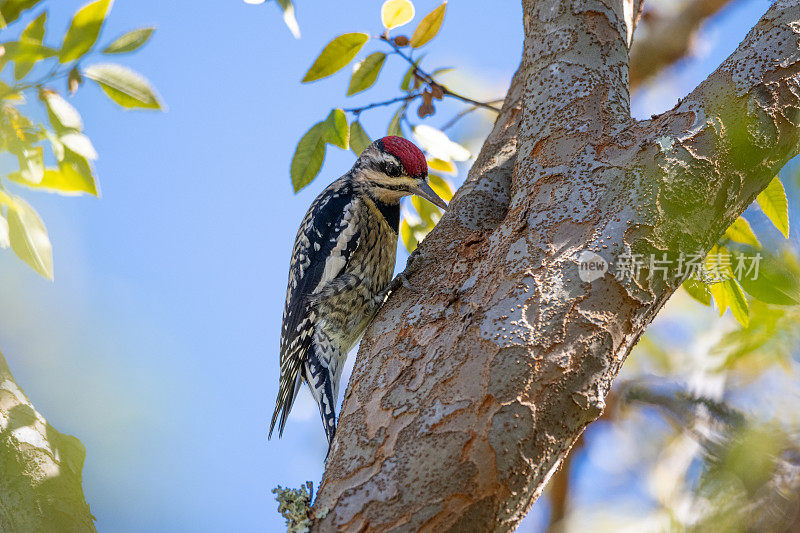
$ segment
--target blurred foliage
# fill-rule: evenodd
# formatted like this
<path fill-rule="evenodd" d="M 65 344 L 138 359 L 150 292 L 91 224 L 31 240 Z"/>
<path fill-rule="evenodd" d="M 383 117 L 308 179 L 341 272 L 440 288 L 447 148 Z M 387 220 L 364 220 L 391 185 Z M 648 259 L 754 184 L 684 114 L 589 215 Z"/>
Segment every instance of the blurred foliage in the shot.
<path fill-rule="evenodd" d="M 314 82 L 337 73 L 353 62 L 370 42 L 385 49 L 371 51 L 355 63 L 346 92 L 347 97 L 365 92 L 376 84 L 388 59 L 395 57 L 409 65 L 400 82 L 398 95 L 393 98 L 354 108 L 334 108 L 328 118 L 313 125 L 300 139 L 291 162 L 290 175 L 294 191 L 299 192 L 318 176 L 324 163 L 327 146 L 332 145 L 344 150 L 351 149 L 356 157 L 375 139 L 384 135 L 370 137 L 359 120 L 361 113 L 380 107 L 397 106 L 386 128 L 386 134 L 413 138 L 428 157 L 430 186 L 445 200 L 452 198 L 454 190 L 452 179 L 458 172 L 456 162 L 466 161 L 472 157 L 469 151 L 449 138 L 445 130 L 466 114 L 482 108 L 498 111 L 493 105 L 503 101 L 480 102 L 453 92 L 438 77 L 453 69 L 445 68 L 424 69 L 419 51 L 436 37 L 444 23 L 447 5 L 445 1 L 423 17 L 409 36 L 400 34 L 392 36 L 389 32 L 412 22 L 416 9 L 410 0 L 387 0 L 381 5 L 380 14 L 383 30 L 378 36 L 365 33 L 347 33 L 337 36 L 324 47 L 302 79 L 303 83 Z M 410 253 L 442 217 L 442 210 L 425 200 L 413 197 L 408 208 L 403 211 L 401 235 L 404 244 Z M 466 106 L 442 129 L 416 122 L 436 115 L 436 102 L 448 97 Z M 343 132 L 341 119 L 351 115 L 349 133 Z M 244 0 L 252 5 L 266 2 L 257 0 Z M 416 119 L 408 111 L 416 105 Z"/>
<path fill-rule="evenodd" d="M 98 195 L 98 186 L 92 163 L 98 156 L 84 128 L 81 116 L 66 98 L 76 93 L 87 79 L 97 84 L 110 99 L 124 109 L 164 109 L 160 97 L 144 77 L 121 64 L 98 62 L 86 64 L 98 55 L 116 56 L 138 50 L 153 34 L 155 28 L 139 28 L 125 34 L 98 50 L 98 40 L 111 6 L 111 0 L 98 0 L 87 4 L 76 11 L 64 35 L 47 35 L 47 2 L 42 0 L 15 1 L 7 0 L 0 7 L 5 37 L 15 29 L 18 20 L 27 10 L 42 9 L 20 32 L 18 39 L 0 42 L 0 69 L 3 78 L 0 82 L 0 152 L 8 153 L 17 160 L 19 169 L 0 177 L 0 247 L 9 248 L 44 278 L 53 279 L 52 249 L 45 223 L 30 204 L 12 191 L 11 184 L 35 190 L 64 195 Z M 41 122 L 26 104 L 37 100 L 46 122 Z M 46 41 L 61 42 L 47 46 Z"/>
<path fill-rule="evenodd" d="M 800 263 L 791 255 L 776 256 L 762 249 L 761 243 L 746 218 L 740 216 L 729 227 L 720 242 L 711 249 L 705 260 L 705 271 L 717 274 L 712 279 L 702 272 L 697 275 L 690 275 L 683 284 L 684 291 L 704 305 L 711 306 L 712 297 L 721 317 L 729 307 L 735 319 L 744 327 L 748 328 L 752 301 L 758 301 L 769 304 L 790 305 L 800 305 Z M 756 200 L 763 213 L 781 233 L 785 238 L 789 238 L 789 211 L 785 188 L 777 175 L 759 195 Z"/>

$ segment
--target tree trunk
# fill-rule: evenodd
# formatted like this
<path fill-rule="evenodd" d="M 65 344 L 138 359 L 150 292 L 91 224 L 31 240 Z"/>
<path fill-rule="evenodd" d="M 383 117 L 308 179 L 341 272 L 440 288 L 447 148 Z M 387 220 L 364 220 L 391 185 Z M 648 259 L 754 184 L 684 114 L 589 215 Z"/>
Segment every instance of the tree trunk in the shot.
<path fill-rule="evenodd" d="M 636 280 L 622 277 L 619 258 L 636 254 L 674 259 L 682 252 L 707 251 L 798 149 L 800 117 L 800 0 L 777 0 L 726 63 L 673 109 L 648 121 L 633 121 L 629 110 L 628 51 L 639 4 L 631 0 L 523 0 L 525 36 L 523 57 L 502 110 L 469 175 L 443 218 L 409 261 L 406 273 L 414 290 L 403 289 L 391 296 L 363 338 L 315 506 L 315 530 L 399 530 L 508 531 L 519 523 L 584 428 L 601 414 L 610 385 L 637 339 L 685 277 L 671 269 L 665 280 L 646 266 Z M 593 251 L 609 263 L 609 271 L 589 283 L 579 277 L 579 258 L 584 251 Z"/>
<path fill-rule="evenodd" d="M 3 533 L 62 532 L 95 532 L 94 519 L 84 498 L 81 473 L 86 451 L 78 439 L 58 432 L 37 412 L 29 400 L 15 382 L 1 352 L 0 355 L 0 529 Z"/>

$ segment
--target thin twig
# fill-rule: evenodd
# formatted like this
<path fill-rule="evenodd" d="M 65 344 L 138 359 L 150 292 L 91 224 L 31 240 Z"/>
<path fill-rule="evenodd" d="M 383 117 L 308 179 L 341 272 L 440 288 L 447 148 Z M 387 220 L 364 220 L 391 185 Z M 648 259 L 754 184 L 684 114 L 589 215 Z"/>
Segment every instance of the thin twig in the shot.
<path fill-rule="evenodd" d="M 441 128 L 442 131 L 445 131 L 455 125 L 460 119 L 469 114 L 481 108 L 480 106 L 474 105 L 463 110 L 456 115 Z M 503 102 L 504 100 L 501 99 L 489 102 L 487 103 L 491 104 L 498 104 Z"/>
<path fill-rule="evenodd" d="M 406 102 L 406 106 L 415 99 L 421 96 L 421 93 L 417 92 L 415 93 L 410 93 L 406 95 L 388 100 L 374 103 L 362 107 L 354 108 L 344 108 L 343 111 L 359 115 L 361 112 L 378 107 L 387 106 L 399 102 Z"/>
<path fill-rule="evenodd" d="M 499 113 L 500 109 L 495 107 L 488 103 L 475 100 L 457 93 L 451 90 L 435 81 L 432 75 L 421 69 L 411 57 L 402 52 L 398 46 L 384 35 L 379 38 L 387 43 L 393 48 L 395 53 L 399 55 L 403 58 L 413 67 L 415 75 L 424 79 L 427 84 L 441 87 L 445 96 L 447 96 Z"/>

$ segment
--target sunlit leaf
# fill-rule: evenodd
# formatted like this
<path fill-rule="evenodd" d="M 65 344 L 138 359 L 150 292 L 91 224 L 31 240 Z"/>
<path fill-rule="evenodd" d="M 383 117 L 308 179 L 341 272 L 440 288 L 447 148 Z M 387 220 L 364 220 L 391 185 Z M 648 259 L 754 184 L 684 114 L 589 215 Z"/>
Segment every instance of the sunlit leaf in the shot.
<path fill-rule="evenodd" d="M 461 145 L 450 140 L 446 134 L 440 130 L 430 126 L 424 124 L 416 126 L 413 130 L 414 136 L 420 146 L 429 156 L 447 161 L 465 161 L 471 157 L 470 152 Z"/>
<path fill-rule="evenodd" d="M 33 63 L 45 59 L 56 56 L 58 52 L 54 49 L 34 42 L 16 41 L 3 43 L 0 47 L 4 50 L 3 58 L 7 60 L 12 60 L 16 62 Z"/>
<path fill-rule="evenodd" d="M 44 174 L 44 157 L 42 146 L 24 147 L 18 155 L 21 177 L 27 182 L 35 184 L 42 181 Z"/>
<path fill-rule="evenodd" d="M 418 242 L 415 237 L 414 233 L 410 225 L 406 219 L 403 219 L 400 229 L 401 237 L 404 244 L 409 253 L 413 252 L 417 246 Z"/>
<path fill-rule="evenodd" d="M 348 64 L 356 55 L 367 41 L 369 37 L 366 33 L 348 33 L 339 36 L 326 45 L 302 80 L 303 83 L 314 81 L 334 74 Z"/>
<path fill-rule="evenodd" d="M 283 14 L 283 19 L 285 24 L 295 38 L 298 39 L 302 36 L 295 15 L 295 9 L 292 0 L 277 0 L 278 5 L 281 7 Z"/>
<path fill-rule="evenodd" d="M 359 121 L 356 120 L 351 123 L 349 143 L 352 150 L 358 157 L 372 142 Z"/>
<path fill-rule="evenodd" d="M 431 229 L 441 218 L 442 210 L 427 200 L 417 196 L 412 196 L 411 198 L 412 204 L 419 215 L 421 220 L 424 222 L 428 229 Z"/>
<path fill-rule="evenodd" d="M 10 246 L 9 233 L 9 227 L 8 222 L 2 212 L 0 212 L 0 248 L 7 248 Z"/>
<path fill-rule="evenodd" d="M 33 189 L 54 193 L 66 196 L 73 196 L 85 194 L 98 195 L 95 179 L 87 165 L 85 167 L 74 161 L 62 163 L 58 169 L 49 168 L 45 170 L 43 180 L 38 184 L 33 184 L 26 182 L 16 173 L 12 173 L 8 177 L 11 181 L 15 181 Z"/>
<path fill-rule="evenodd" d="M 86 159 L 91 161 L 97 159 L 98 155 L 89 138 L 85 134 L 78 132 L 69 132 L 60 136 L 59 139 L 65 147 Z"/>
<path fill-rule="evenodd" d="M 146 27 L 133 30 L 121 36 L 106 47 L 102 52 L 106 54 L 117 54 L 135 51 L 146 43 L 155 31 L 155 27 Z"/>
<path fill-rule="evenodd" d="M 449 183 L 441 177 L 434 174 L 429 174 L 428 179 L 429 184 L 434 191 L 444 200 L 449 203 L 453 196 L 453 190 Z"/>
<path fill-rule="evenodd" d="M 111 99 L 124 108 L 130 109 L 134 108 L 157 109 L 164 109 L 160 98 L 147 79 L 132 70 L 117 64 L 96 64 L 88 67 L 82 72 L 86 77 L 98 83 L 104 91 Z"/>
<path fill-rule="evenodd" d="M 112 0 L 98 0 L 84 6 L 76 12 L 67 31 L 59 56 L 59 62 L 64 63 L 76 60 L 81 57 L 91 49 L 98 37 Z"/>
<path fill-rule="evenodd" d="M 734 317 L 742 326 L 747 327 L 749 322 L 748 304 L 742 289 L 735 279 L 728 279 L 723 282 L 719 283 L 726 293 L 726 297 L 727 303 L 731 310 Z"/>
<path fill-rule="evenodd" d="M 445 173 L 451 175 L 457 174 L 457 169 L 454 163 L 440 159 L 436 158 L 432 158 L 427 161 L 430 169 Z"/>
<path fill-rule="evenodd" d="M 408 0 L 386 0 L 381 7 L 381 19 L 383 24 L 386 29 L 392 29 L 406 24 L 412 20 L 415 12 L 413 3 Z"/>
<path fill-rule="evenodd" d="M 326 140 L 329 134 L 330 126 L 326 120 L 316 124 L 303 135 L 298 144 L 291 163 L 290 175 L 295 194 L 314 180 L 321 168 L 325 157 L 325 148 Z"/>
<path fill-rule="evenodd" d="M 696 300 L 706 306 L 711 306 L 711 294 L 707 285 L 701 281 L 692 278 L 688 278 L 683 282 L 682 286 L 689 295 Z"/>
<path fill-rule="evenodd" d="M 418 48 L 426 44 L 437 35 L 441 27 L 445 14 L 447 2 L 445 1 L 422 19 L 414 32 L 410 42 L 411 47 Z"/>
<path fill-rule="evenodd" d="M 727 298 L 728 294 L 721 282 L 708 285 L 708 289 L 712 296 L 713 296 L 714 302 L 718 310 L 719 316 L 722 316 L 728 308 L 728 300 Z"/>
<path fill-rule="evenodd" d="M 738 217 L 726 231 L 725 236 L 732 241 L 753 246 L 759 248 L 761 245 L 757 238 L 753 232 L 749 223 L 744 217 Z"/>
<path fill-rule="evenodd" d="M 757 197 L 757 201 L 763 212 L 783 235 L 788 239 L 789 231 L 788 202 L 783 184 L 779 178 L 775 177 L 769 184 Z"/>
<path fill-rule="evenodd" d="M 7 213 L 9 229 L 9 240 L 12 248 L 18 257 L 24 261 L 38 273 L 49 280 L 53 280 L 53 272 L 52 249 L 45 225 L 35 210 L 20 197 L 14 195 L 13 203 L 9 204 Z"/>
<path fill-rule="evenodd" d="M 765 255 L 759 259 L 756 258 L 758 267 L 757 276 L 755 272 L 737 277 L 741 285 L 747 293 L 759 300 L 766 303 L 781 305 L 800 305 L 800 278 L 786 265 L 782 264 L 778 258 L 770 255 Z"/>
<path fill-rule="evenodd" d="M 29 24 L 22 33 L 20 37 L 20 42 L 31 43 L 37 45 L 42 45 L 45 33 L 45 25 L 48 12 L 44 11 Z M 17 80 L 24 78 L 34 66 L 35 62 L 20 60 L 16 60 L 14 67 L 14 75 Z"/>
<path fill-rule="evenodd" d="M 405 111 L 405 107 L 401 107 L 393 116 L 390 122 L 388 127 L 387 134 L 392 136 L 405 137 L 401 127 L 401 119 Z"/>
<path fill-rule="evenodd" d="M 83 129 L 83 121 L 78 111 L 64 98 L 59 94 L 50 90 L 45 90 L 41 92 L 41 97 L 45 103 L 51 116 L 51 123 L 55 122 L 54 127 L 59 127 L 65 129 L 70 129 L 80 131 Z"/>
<path fill-rule="evenodd" d="M 346 116 L 343 110 L 339 109 L 333 109 L 330 113 L 326 120 L 328 125 L 328 129 L 326 141 L 342 149 L 348 149 L 350 133 Z"/>
<path fill-rule="evenodd" d="M 376 81 L 386 58 L 385 54 L 381 52 L 375 52 L 356 64 L 348 87 L 347 96 L 359 93 L 371 87 Z"/>

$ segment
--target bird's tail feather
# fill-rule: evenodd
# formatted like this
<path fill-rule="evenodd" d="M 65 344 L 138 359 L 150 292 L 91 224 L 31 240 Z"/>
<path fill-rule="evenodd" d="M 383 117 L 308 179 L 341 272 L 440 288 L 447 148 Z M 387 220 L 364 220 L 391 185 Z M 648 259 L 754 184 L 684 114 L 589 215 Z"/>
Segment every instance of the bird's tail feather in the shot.
<path fill-rule="evenodd" d="M 274 412 L 272 416 L 268 438 L 271 439 L 277 421 L 278 423 L 278 436 L 281 437 L 290 411 L 296 398 L 300 383 L 301 376 L 299 368 L 291 368 L 286 374 L 281 376 L 276 404 Z M 280 417 L 278 422 L 279 413 Z"/>

